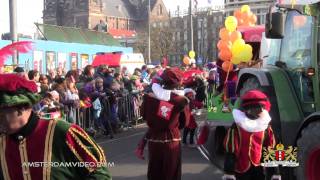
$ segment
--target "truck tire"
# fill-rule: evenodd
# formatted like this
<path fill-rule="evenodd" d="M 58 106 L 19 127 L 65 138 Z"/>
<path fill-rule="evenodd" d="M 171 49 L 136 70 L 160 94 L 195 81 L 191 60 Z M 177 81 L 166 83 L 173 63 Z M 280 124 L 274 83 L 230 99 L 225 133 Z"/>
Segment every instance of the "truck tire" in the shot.
<path fill-rule="evenodd" d="M 320 140 L 319 142 L 320 136 L 320 121 L 316 121 L 311 123 L 306 127 L 302 130 L 301 136 L 298 140 L 297 142 L 298 152 L 298 159 L 299 165 L 296 170 L 297 172 L 297 180 L 315 180 L 320 178 Z"/>

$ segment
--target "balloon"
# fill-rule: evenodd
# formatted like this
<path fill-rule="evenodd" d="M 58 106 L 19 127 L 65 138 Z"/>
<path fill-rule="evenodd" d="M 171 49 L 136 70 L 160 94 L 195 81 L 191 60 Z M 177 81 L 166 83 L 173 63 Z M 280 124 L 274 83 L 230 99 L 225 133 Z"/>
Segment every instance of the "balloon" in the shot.
<path fill-rule="evenodd" d="M 251 16 L 253 15 L 253 13 L 249 11 L 247 12 L 242 12 L 241 19 L 244 21 L 249 21 Z"/>
<path fill-rule="evenodd" d="M 237 18 L 238 22 L 241 18 L 241 10 L 237 9 L 239 10 L 235 10 L 234 12 L 234 16 Z"/>
<path fill-rule="evenodd" d="M 228 31 L 232 32 L 236 30 L 237 26 L 238 22 L 237 24 L 237 19 L 233 16 L 228 16 L 225 21 L 225 26 Z"/>
<path fill-rule="evenodd" d="M 257 16 L 254 14 L 252 14 L 249 19 L 252 24 L 256 24 L 257 20 Z M 294 22 L 295 22 L 295 21 L 294 20 Z"/>
<path fill-rule="evenodd" d="M 232 61 L 239 62 L 237 61 L 246 62 L 250 62 L 248 61 L 252 60 L 253 55 L 252 53 L 252 49 L 251 45 L 247 44 L 243 44 L 245 45 L 241 45 L 236 51 L 237 52 L 233 52 L 231 61 Z"/>
<path fill-rule="evenodd" d="M 238 22 L 238 26 L 243 26 L 244 20 L 243 19 L 239 19 Z"/>
<path fill-rule="evenodd" d="M 243 39 L 239 39 L 235 41 L 232 45 L 232 46 L 231 50 L 233 57 L 234 55 L 239 53 L 239 51 L 241 51 L 243 45 L 245 45 L 245 41 Z"/>
<path fill-rule="evenodd" d="M 237 40 L 242 38 L 242 36 L 241 32 L 237 31 L 233 31 L 235 32 L 232 32 L 230 38 L 231 42 L 235 42 Z"/>
<path fill-rule="evenodd" d="M 248 61 L 252 60 L 253 55 L 252 50 L 252 49 L 251 45 L 247 44 L 245 46 L 244 44 L 243 50 L 243 54 L 242 52 L 243 57 L 242 61 L 245 62 L 250 62 Z"/>
<path fill-rule="evenodd" d="M 231 41 L 226 41 L 220 40 L 217 45 L 217 46 L 219 50 L 223 49 L 227 49 L 231 50 L 232 45 Z"/>
<path fill-rule="evenodd" d="M 220 39 L 227 41 L 230 39 L 230 32 L 225 28 L 221 28 L 219 34 Z"/>
<path fill-rule="evenodd" d="M 224 50 L 221 50 L 219 54 L 219 58 L 223 61 L 230 61 L 230 60 L 232 56 L 231 51 L 227 49 L 222 49 Z"/>
<path fill-rule="evenodd" d="M 241 12 L 250 12 L 251 10 L 249 5 L 243 5 L 241 8 Z"/>
<path fill-rule="evenodd" d="M 229 61 L 225 61 L 222 65 L 222 69 L 226 72 L 232 71 L 233 69 L 233 64 Z"/>
<path fill-rule="evenodd" d="M 195 56 L 195 51 L 189 51 L 189 57 L 193 59 Z"/>
<path fill-rule="evenodd" d="M 191 59 L 190 60 L 190 64 L 195 64 L 196 62 L 197 61 L 193 58 Z"/>
<path fill-rule="evenodd" d="M 190 57 L 185 56 L 183 59 L 183 63 L 187 65 L 189 65 L 191 62 L 189 58 Z"/>
<path fill-rule="evenodd" d="M 236 65 L 241 63 L 241 59 L 235 56 L 236 57 L 232 57 L 231 59 L 231 62 Z"/>

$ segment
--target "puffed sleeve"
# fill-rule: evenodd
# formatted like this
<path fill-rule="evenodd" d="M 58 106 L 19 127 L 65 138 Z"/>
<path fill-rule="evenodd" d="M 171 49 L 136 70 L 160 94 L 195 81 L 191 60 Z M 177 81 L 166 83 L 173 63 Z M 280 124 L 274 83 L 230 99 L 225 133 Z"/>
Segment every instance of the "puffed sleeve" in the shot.
<path fill-rule="evenodd" d="M 78 126 L 76 125 L 71 125 L 66 134 L 66 142 L 68 147 L 72 153 L 76 158 L 77 161 L 87 163 L 90 165 L 85 167 L 86 169 L 87 175 L 84 179 L 99 179 L 110 180 L 112 179 L 110 174 L 106 166 L 107 164 L 105 155 L 101 147 L 98 145 L 96 143 L 85 131 Z"/>

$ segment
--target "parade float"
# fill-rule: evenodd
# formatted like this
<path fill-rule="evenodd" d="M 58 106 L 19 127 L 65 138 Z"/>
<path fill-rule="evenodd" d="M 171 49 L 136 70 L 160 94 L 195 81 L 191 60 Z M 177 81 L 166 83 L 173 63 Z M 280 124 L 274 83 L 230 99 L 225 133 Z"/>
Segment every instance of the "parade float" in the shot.
<path fill-rule="evenodd" d="M 284 179 L 305 179 L 312 180 L 319 179 L 320 175 L 320 143 L 319 145 L 320 113 L 319 65 L 320 34 L 319 36 L 320 0 L 298 0 L 294 1 L 282 0 L 273 5 L 266 16 L 265 35 L 269 40 L 269 50 L 265 57 L 262 68 L 250 67 L 250 62 L 238 71 L 237 76 L 237 81 L 234 94 L 238 96 L 251 89 L 258 89 L 267 94 L 272 105 L 270 113 L 272 119 L 271 123 L 277 142 L 283 144 L 285 149 L 290 146 L 297 148 L 296 162 L 300 165 L 296 167 L 286 167 L 280 166 L 280 173 Z M 218 167 L 223 168 L 223 159 L 224 151 L 222 145 L 226 130 L 232 123 L 232 117 L 227 111 L 223 112 L 219 107 L 231 102 L 232 105 L 237 106 L 237 99 L 232 103 L 230 98 L 224 91 L 219 97 L 215 95 L 213 99 L 218 99 L 217 103 L 208 107 L 208 119 L 203 129 L 207 129 L 207 141 L 198 147 L 202 153 Z M 220 58 L 227 64 L 224 68 L 233 69 L 232 64 L 240 62 L 233 58 L 232 48 L 235 43 L 228 43 L 226 48 L 231 49 L 231 53 L 227 51 L 221 51 L 223 48 L 220 47 Z M 235 12 L 235 18 L 230 18 L 226 23 L 235 24 L 233 20 L 237 19 L 237 12 Z M 253 49 L 253 54 L 239 53 L 251 56 L 254 61 L 256 56 Z M 243 27 L 237 27 L 238 32 Z M 246 45 L 242 43 L 242 50 Z M 264 43 L 260 47 L 267 47 Z M 250 25 L 246 27 L 255 28 Z M 271 153 L 271 150 L 265 154 Z M 232 106 L 228 107 L 232 110 Z M 223 30 L 221 34 L 225 33 Z"/>

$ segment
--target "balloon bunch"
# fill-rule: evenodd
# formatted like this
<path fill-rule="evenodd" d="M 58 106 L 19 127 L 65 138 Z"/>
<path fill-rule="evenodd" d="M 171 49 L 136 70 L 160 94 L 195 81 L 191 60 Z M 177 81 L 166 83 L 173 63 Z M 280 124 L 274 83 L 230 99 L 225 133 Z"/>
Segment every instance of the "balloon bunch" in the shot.
<path fill-rule="evenodd" d="M 238 25 L 241 26 L 255 26 L 255 25 L 257 21 L 257 16 L 251 12 L 250 6 L 248 5 L 244 5 L 241 7 L 242 8 L 235 11 L 234 10 L 234 15 L 237 19 L 238 21 Z"/>
<path fill-rule="evenodd" d="M 252 58 L 253 57 L 251 45 L 247 44 L 244 43 L 246 42 L 242 39 L 242 35 L 241 32 L 236 30 L 239 24 L 239 22 L 243 24 L 244 20 L 243 18 L 248 16 L 247 15 L 247 14 L 256 18 L 256 16 L 250 11 L 250 7 L 247 5 L 245 5 L 241 7 L 241 11 L 238 10 L 234 13 L 239 12 L 241 12 L 241 15 L 246 13 L 246 16 L 241 16 L 242 20 L 234 16 L 228 16 L 225 21 L 225 28 L 221 28 L 219 34 L 220 39 L 222 39 L 218 42 L 217 46 L 219 50 L 219 58 L 224 62 L 222 65 L 222 69 L 226 72 L 233 70 L 233 64 L 237 65 L 238 64 L 242 62 L 249 62 Z M 250 26 L 255 24 L 250 20 Z M 248 17 L 246 20 L 245 22 L 247 22 Z"/>
<path fill-rule="evenodd" d="M 189 58 L 188 56 L 184 56 L 183 61 L 184 64 L 189 65 L 193 63 L 196 63 L 195 58 L 194 60 L 196 53 L 195 55 L 195 51 L 191 50 L 190 52 L 189 50 Z"/>

